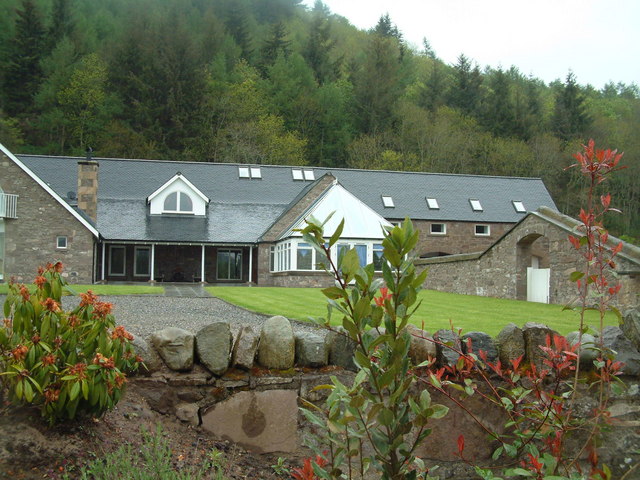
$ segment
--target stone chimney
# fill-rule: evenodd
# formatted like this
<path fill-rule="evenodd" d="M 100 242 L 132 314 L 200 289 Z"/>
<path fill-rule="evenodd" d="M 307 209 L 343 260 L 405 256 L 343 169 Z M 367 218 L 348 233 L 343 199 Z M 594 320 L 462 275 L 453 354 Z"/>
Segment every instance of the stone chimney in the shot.
<path fill-rule="evenodd" d="M 77 197 L 78 207 L 82 210 L 95 222 L 97 218 L 98 175 L 98 162 L 92 159 L 92 150 L 88 147 L 86 159 L 78 161 Z"/>

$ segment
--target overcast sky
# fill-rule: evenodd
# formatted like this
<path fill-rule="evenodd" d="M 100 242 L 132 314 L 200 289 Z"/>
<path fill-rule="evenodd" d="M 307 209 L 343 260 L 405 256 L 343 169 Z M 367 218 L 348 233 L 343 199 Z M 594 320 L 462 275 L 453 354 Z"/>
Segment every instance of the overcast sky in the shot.
<path fill-rule="evenodd" d="M 409 43 L 421 48 L 423 36 L 427 38 L 438 57 L 448 64 L 453 64 L 461 53 L 474 60 L 483 68 L 487 66 L 508 68 L 514 64 L 525 75 L 532 74 L 548 83 L 558 78 L 563 80 L 570 69 L 575 73 L 580 84 L 590 84 L 599 89 L 609 81 L 640 84 L 640 0 L 380 0 L 323 0 L 331 11 L 347 18 L 352 24 L 361 29 L 371 29 L 382 15 L 387 12 Z M 315 0 L 303 0 L 306 5 L 312 6 Z"/>

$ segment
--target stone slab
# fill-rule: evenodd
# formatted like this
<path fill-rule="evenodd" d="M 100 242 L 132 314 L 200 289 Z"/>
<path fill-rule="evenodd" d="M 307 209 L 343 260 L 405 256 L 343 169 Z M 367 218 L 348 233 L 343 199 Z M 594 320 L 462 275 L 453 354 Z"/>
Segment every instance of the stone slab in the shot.
<path fill-rule="evenodd" d="M 262 392 L 242 391 L 215 405 L 202 415 L 202 427 L 219 438 L 225 439 L 238 444 L 249 450 L 260 453 L 282 452 L 289 453 L 295 452 L 299 448 L 298 427 L 297 420 L 298 416 L 297 393 L 292 390 L 271 390 Z"/>

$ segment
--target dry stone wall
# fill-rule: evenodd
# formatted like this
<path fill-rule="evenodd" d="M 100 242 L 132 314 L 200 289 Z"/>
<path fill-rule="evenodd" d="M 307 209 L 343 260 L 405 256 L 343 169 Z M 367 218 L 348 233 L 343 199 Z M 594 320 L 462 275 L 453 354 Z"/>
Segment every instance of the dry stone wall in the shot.
<path fill-rule="evenodd" d="M 175 415 L 182 421 L 201 426 L 220 438 L 227 439 L 258 452 L 300 453 L 303 439 L 309 426 L 298 411 L 301 401 L 322 402 L 327 390 L 314 388 L 331 382 L 332 375 L 348 385 L 354 377 L 356 368 L 353 362 L 354 344 L 339 330 L 326 335 L 324 331 L 312 329 L 294 332 L 286 317 L 272 317 L 259 333 L 252 328 L 240 328 L 235 336 L 230 336 L 228 324 L 217 321 L 195 333 L 173 328 L 156 332 L 148 343 L 137 338 L 135 345 L 149 367 L 148 375 L 134 378 L 138 392 L 143 394 L 151 408 L 161 413 Z M 500 361 L 507 364 L 523 355 L 525 362 L 542 365 L 543 353 L 539 346 L 546 344 L 546 336 L 555 334 L 548 326 L 528 322 L 522 328 L 514 324 L 507 325 L 495 339 L 483 332 L 469 332 L 461 337 L 448 329 L 430 333 L 411 326 L 408 331 L 412 336 L 409 354 L 414 364 L 436 358 L 438 367 L 455 364 L 459 358 L 444 343 L 456 345 L 464 351 L 471 346 L 474 352 L 485 351 L 489 361 Z M 639 461 L 640 435 L 637 429 L 640 424 L 640 313 L 635 309 L 624 316 L 623 329 L 606 327 L 603 337 L 605 347 L 617 352 L 619 359 L 625 362 L 624 372 L 629 388 L 626 393 L 613 399 L 612 415 L 616 423 L 615 441 L 624 443 L 626 449 L 605 449 L 604 455 L 609 465 L 616 464 L 619 472 L 629 467 L 629 462 Z M 418 454 L 431 464 L 437 464 L 454 478 L 466 478 L 452 474 L 465 469 L 455 461 L 455 446 L 459 432 L 467 432 L 465 453 L 477 461 L 488 461 L 495 446 L 488 442 L 479 427 L 447 399 L 434 397 L 434 402 L 450 404 L 451 411 L 444 419 L 433 422 L 433 431 Z M 596 338 L 584 335 L 582 357 L 585 370 L 592 364 L 593 353 L 588 344 L 599 342 Z M 505 422 L 498 409 L 494 411 L 483 410 L 483 418 L 497 429 Z M 281 345 L 276 353 L 264 346 L 265 342 Z M 577 336 L 576 332 L 567 336 L 567 341 L 575 343 Z M 590 400 L 587 392 L 583 392 L 587 406 Z"/>

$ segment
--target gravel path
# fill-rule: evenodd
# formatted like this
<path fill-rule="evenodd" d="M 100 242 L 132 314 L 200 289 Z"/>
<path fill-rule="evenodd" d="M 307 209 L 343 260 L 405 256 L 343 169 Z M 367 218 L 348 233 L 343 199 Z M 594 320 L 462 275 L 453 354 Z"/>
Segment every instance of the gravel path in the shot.
<path fill-rule="evenodd" d="M 216 321 L 225 321 L 230 323 L 234 336 L 242 325 L 252 325 L 258 332 L 268 316 L 248 311 L 217 298 L 202 298 L 170 297 L 150 295 L 124 296 L 99 296 L 100 300 L 112 303 L 114 307 L 113 311 L 118 325 L 122 325 L 135 336 L 147 339 L 154 332 L 170 326 L 178 327 L 189 331 L 195 334 L 203 327 Z M 68 310 L 74 308 L 80 302 L 78 297 L 63 297 L 63 309 Z M 316 326 L 292 320 L 293 331 L 306 330 L 318 330 Z M 5 296 L 0 294 L 0 307 L 4 304 Z"/>

